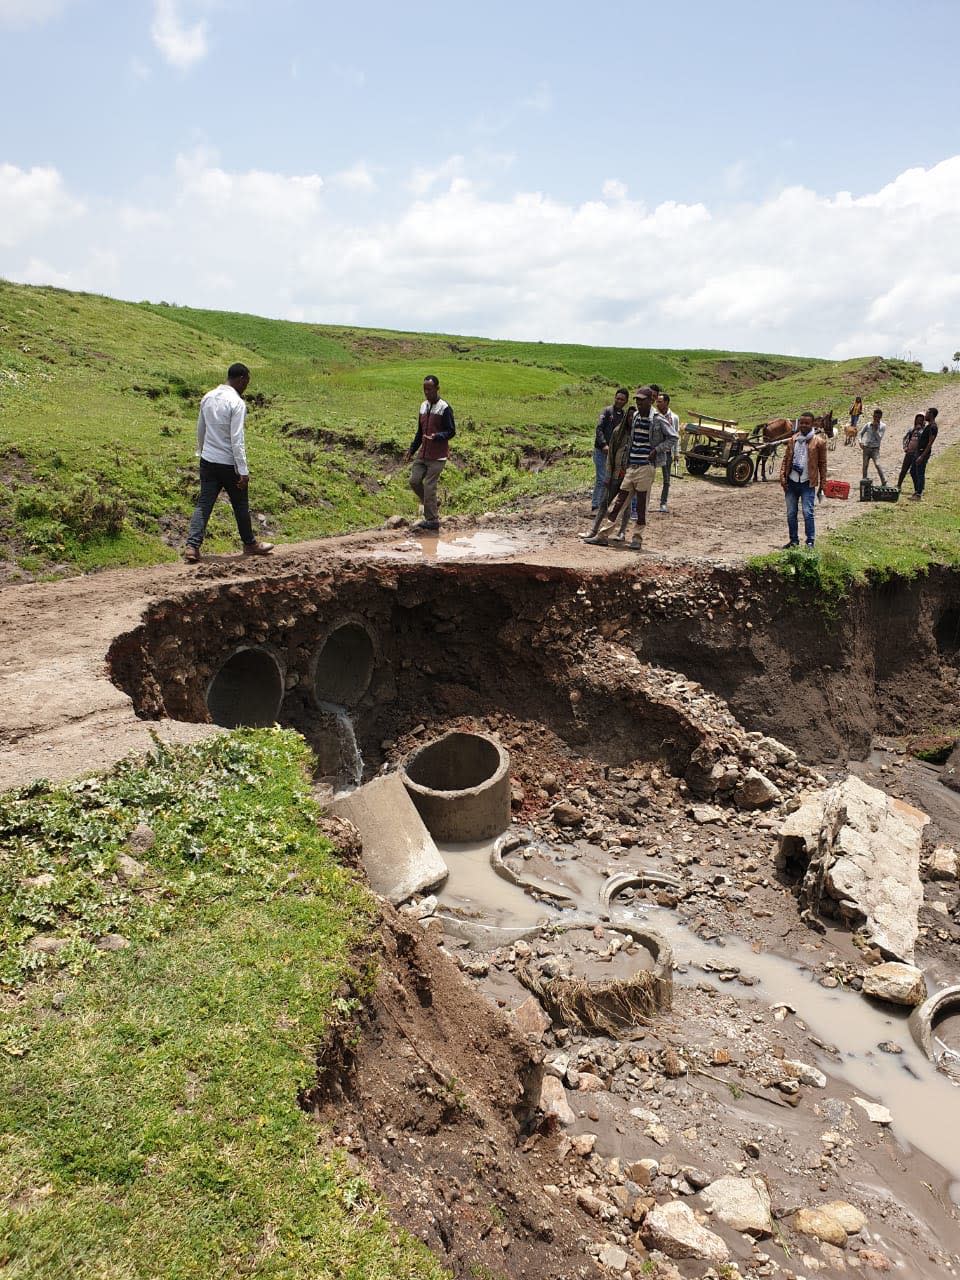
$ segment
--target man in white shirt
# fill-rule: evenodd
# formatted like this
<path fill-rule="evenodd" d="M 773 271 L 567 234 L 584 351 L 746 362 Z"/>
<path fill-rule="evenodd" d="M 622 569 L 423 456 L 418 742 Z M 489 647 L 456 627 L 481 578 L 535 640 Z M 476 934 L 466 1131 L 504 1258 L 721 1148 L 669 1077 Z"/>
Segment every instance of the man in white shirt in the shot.
<path fill-rule="evenodd" d="M 249 470 L 246 457 L 244 433 L 246 406 L 242 396 L 250 381 L 250 371 L 243 363 L 235 363 L 227 370 L 227 381 L 202 397 L 197 426 L 197 450 L 200 461 L 200 496 L 189 526 L 184 556 L 188 563 L 199 563 L 201 546 L 212 510 L 221 491 L 226 490 L 232 506 L 245 555 L 262 555 L 273 551 L 273 544 L 257 540 L 252 529 L 248 498 Z"/>
<path fill-rule="evenodd" d="M 872 420 L 859 431 L 858 439 L 861 447 L 863 463 L 862 468 L 862 479 L 868 479 L 869 462 L 872 460 L 880 478 L 881 486 L 886 484 L 884 473 L 879 462 L 879 455 L 883 437 L 886 430 L 886 425 L 882 418 L 882 411 L 878 408 L 873 411 Z"/>

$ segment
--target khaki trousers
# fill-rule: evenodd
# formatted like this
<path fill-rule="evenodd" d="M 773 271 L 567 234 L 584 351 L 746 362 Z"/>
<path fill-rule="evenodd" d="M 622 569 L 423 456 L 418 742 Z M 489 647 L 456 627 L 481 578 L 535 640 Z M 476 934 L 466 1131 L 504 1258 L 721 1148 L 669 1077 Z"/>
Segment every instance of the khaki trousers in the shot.
<path fill-rule="evenodd" d="M 409 485 L 424 507 L 424 520 L 431 522 L 439 521 L 437 493 L 438 480 L 445 465 L 446 459 L 426 461 L 419 459 L 412 464 Z"/>

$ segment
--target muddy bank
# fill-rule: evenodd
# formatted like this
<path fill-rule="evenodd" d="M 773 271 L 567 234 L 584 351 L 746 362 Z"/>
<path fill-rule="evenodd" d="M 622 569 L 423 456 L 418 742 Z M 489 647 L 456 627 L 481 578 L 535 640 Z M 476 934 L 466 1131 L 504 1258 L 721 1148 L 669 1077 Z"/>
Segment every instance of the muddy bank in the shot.
<path fill-rule="evenodd" d="M 923 730 L 957 715 L 960 648 L 960 576 L 941 569 L 915 580 L 856 587 L 840 603 L 827 602 L 779 577 L 728 570 L 637 568 L 609 575 L 521 564 L 389 565 L 368 563 L 235 583 L 218 583 L 148 607 L 141 625 L 114 640 L 108 655 L 110 674 L 144 718 L 208 721 L 211 688 L 233 672 L 238 713 L 294 725 L 306 733 L 325 762 L 339 750 L 331 725 L 320 723 L 323 702 L 348 706 L 365 761 L 375 767 L 382 758 L 382 742 L 427 716 L 503 709 L 542 720 L 573 744 L 588 745 L 612 763 L 635 754 L 648 759 L 689 756 L 700 736 L 661 708 L 617 685 L 602 640 L 630 648 L 642 662 L 682 672 L 722 698 L 749 728 L 773 733 L 812 760 L 862 756 L 875 732 Z"/>

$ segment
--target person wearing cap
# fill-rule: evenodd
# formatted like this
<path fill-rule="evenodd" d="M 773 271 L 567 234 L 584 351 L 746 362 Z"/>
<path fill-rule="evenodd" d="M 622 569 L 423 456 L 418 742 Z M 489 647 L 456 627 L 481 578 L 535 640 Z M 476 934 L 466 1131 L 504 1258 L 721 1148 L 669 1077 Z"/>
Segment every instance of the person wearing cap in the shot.
<path fill-rule="evenodd" d="M 651 386 L 639 386 L 635 393 L 636 408 L 612 438 L 608 456 L 607 497 L 585 541 L 597 545 L 606 545 L 620 514 L 620 527 L 613 540 L 624 543 L 633 497 L 637 499 L 637 529 L 630 542 L 634 550 L 642 548 L 642 529 L 645 525 L 647 496 L 656 476 L 655 458 L 657 450 L 667 436 L 670 423 L 662 414 L 653 410 L 655 392 Z M 612 508 L 609 503 L 615 491 L 617 496 Z M 609 522 L 604 529 L 603 522 L 606 518 Z"/>

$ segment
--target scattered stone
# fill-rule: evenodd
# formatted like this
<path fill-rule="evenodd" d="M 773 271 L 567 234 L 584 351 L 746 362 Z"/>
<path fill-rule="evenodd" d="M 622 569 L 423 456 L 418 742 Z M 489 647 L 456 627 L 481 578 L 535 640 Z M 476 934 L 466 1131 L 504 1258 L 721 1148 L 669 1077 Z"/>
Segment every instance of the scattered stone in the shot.
<path fill-rule="evenodd" d="M 940 880 L 953 880 L 958 878 L 958 858 L 957 851 L 950 846 L 938 845 L 931 856 L 928 869 L 930 878 Z"/>
<path fill-rule="evenodd" d="M 545 1075 L 542 1082 L 539 1105 L 542 1112 L 548 1116 L 554 1116 L 561 1125 L 568 1126 L 575 1123 L 576 1117 L 567 1100 L 566 1093 L 561 1081 L 552 1075 Z"/>
<path fill-rule="evenodd" d="M 651 1123 L 644 1131 L 645 1135 L 658 1145 L 665 1146 L 670 1142 L 670 1134 L 669 1130 L 665 1125 L 658 1123 Z"/>
<path fill-rule="evenodd" d="M 408 523 L 407 517 L 397 514 L 389 516 L 385 519 L 381 527 L 386 530 L 398 529 L 406 526 Z"/>
<path fill-rule="evenodd" d="M 143 878 L 147 870 L 145 865 L 129 855 L 121 853 L 117 856 L 116 868 L 117 874 L 123 879 L 129 882 L 135 882 Z"/>
<path fill-rule="evenodd" d="M 886 1107 L 855 1095 L 852 1100 L 856 1104 L 864 1111 L 869 1121 L 878 1125 L 884 1126 L 892 1124 L 892 1114 Z"/>
<path fill-rule="evenodd" d="M 564 827 L 575 827 L 584 821 L 584 814 L 574 805 L 561 801 L 552 808 L 552 817 L 557 826 Z"/>
<path fill-rule="evenodd" d="M 97 950 L 104 952 L 113 952 L 125 949 L 131 944 L 128 939 L 122 935 L 116 934 L 107 934 L 98 938 L 94 944 Z"/>
<path fill-rule="evenodd" d="M 539 1042 L 551 1025 L 551 1021 L 535 996 L 531 995 L 513 1010 L 513 1017 L 518 1030 L 525 1036 Z"/>
<path fill-rule="evenodd" d="M 609 1202 L 584 1189 L 579 1189 L 576 1194 L 577 1204 L 593 1217 L 607 1219 L 616 1216 L 616 1211 Z"/>
<path fill-rule="evenodd" d="M 602 1265 L 617 1271 L 622 1271 L 626 1269 L 630 1256 L 620 1247 L 609 1243 L 600 1248 L 599 1260 Z"/>
<path fill-rule="evenodd" d="M 863 1265 L 880 1272 L 889 1272 L 894 1265 L 887 1256 L 878 1250 L 868 1248 L 864 1248 L 859 1250 L 856 1256 Z"/>
<path fill-rule="evenodd" d="M 765 1183 L 759 1176 L 754 1175 L 748 1178 L 724 1177 L 711 1183 L 703 1190 L 701 1198 L 706 1209 L 722 1222 L 734 1229 L 759 1238 L 773 1235 L 770 1197 Z"/>
<path fill-rule="evenodd" d="M 724 812 L 717 806 L 706 804 L 698 804 L 692 806 L 689 811 L 690 815 L 697 824 L 701 825 L 724 822 L 725 818 Z"/>
<path fill-rule="evenodd" d="M 596 1147 L 597 1135 L 592 1133 L 584 1133 L 571 1138 L 571 1148 L 575 1154 L 583 1158 L 590 1156 Z"/>
<path fill-rule="evenodd" d="M 730 1251 L 722 1238 L 698 1223 L 690 1207 L 684 1202 L 679 1200 L 655 1206 L 646 1214 L 641 1231 L 641 1238 L 648 1247 L 659 1249 L 669 1257 L 674 1259 L 695 1258 L 718 1265 L 728 1260 Z"/>
<path fill-rule="evenodd" d="M 587 1072 L 580 1072 L 577 1088 L 582 1092 L 601 1092 L 606 1090 L 606 1086 L 601 1078 L 594 1074 Z"/>
<path fill-rule="evenodd" d="M 68 945 L 70 939 L 48 935 L 35 935 L 25 944 L 28 951 L 51 955 L 55 954 Z"/>
<path fill-rule="evenodd" d="M 795 1077 L 800 1083 L 820 1089 L 826 1088 L 827 1078 L 823 1072 L 804 1062 L 796 1060 L 782 1060 L 781 1067 L 788 1072 L 790 1076 Z"/>
<path fill-rule="evenodd" d="M 670 1078 L 679 1078 L 687 1074 L 687 1067 L 684 1061 L 675 1050 L 671 1048 L 664 1049 L 662 1064 L 664 1074 Z"/>
<path fill-rule="evenodd" d="M 146 823 L 138 823 L 131 832 L 127 840 L 127 847 L 136 852 L 145 853 L 154 847 L 156 840 L 155 833 Z"/>
<path fill-rule="evenodd" d="M 881 1051 L 890 1054 L 898 1055 L 903 1053 L 902 1047 L 894 1041 L 886 1040 L 878 1043 L 878 1047 Z"/>
<path fill-rule="evenodd" d="M 781 800 L 783 795 L 773 782 L 757 769 L 750 767 L 733 795 L 735 803 L 739 809 L 750 809 L 766 807 Z"/>
<path fill-rule="evenodd" d="M 846 1202 L 839 1200 L 798 1210 L 793 1219 L 793 1226 L 800 1233 L 811 1236 L 821 1241 L 841 1248 L 846 1245 L 847 1235 L 861 1231 L 868 1220 L 856 1207 Z"/>
<path fill-rule="evenodd" d="M 878 965 L 863 972 L 862 994 L 896 1004 L 915 1007 L 923 1002 L 927 995 L 925 979 L 922 971 L 914 966 L 897 962 L 891 962 Z"/>

